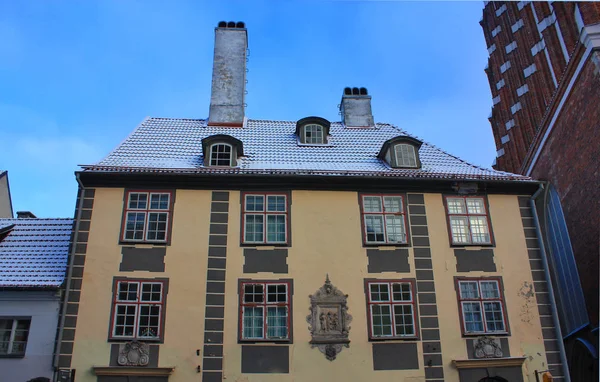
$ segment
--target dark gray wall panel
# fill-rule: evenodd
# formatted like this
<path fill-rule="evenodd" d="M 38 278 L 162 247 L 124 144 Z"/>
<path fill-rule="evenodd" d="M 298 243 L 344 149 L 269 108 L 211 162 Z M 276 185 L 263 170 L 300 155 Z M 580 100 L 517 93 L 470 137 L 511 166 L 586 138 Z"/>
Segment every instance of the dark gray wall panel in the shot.
<path fill-rule="evenodd" d="M 456 267 L 458 272 L 480 271 L 489 272 L 496 272 L 496 266 L 494 262 L 494 255 L 492 249 L 469 250 L 461 249 L 454 249 L 454 251 L 457 261 Z"/>
<path fill-rule="evenodd" d="M 398 248 L 400 249 L 389 250 L 367 249 L 368 265 L 368 273 L 394 272 L 410 272 L 410 267 L 408 259 L 409 255 L 409 252 L 407 248 Z"/>
<path fill-rule="evenodd" d="M 272 272 L 275 273 L 288 273 L 288 267 L 287 260 L 288 252 L 287 248 L 283 249 L 265 250 L 248 248 L 244 248 L 244 255 L 245 261 L 243 269 L 244 273 Z"/>
<path fill-rule="evenodd" d="M 417 345 L 416 343 L 373 343 L 373 360 L 374 370 L 410 370 L 419 368 Z"/>
<path fill-rule="evenodd" d="M 145 248 L 123 247 L 122 250 L 122 261 L 119 270 L 122 271 L 140 271 L 161 272 L 165 271 L 164 257 L 166 256 L 166 248 L 164 247 Z"/>
<path fill-rule="evenodd" d="M 244 345 L 242 348 L 242 373 L 289 373 L 289 346 L 256 346 Z"/>

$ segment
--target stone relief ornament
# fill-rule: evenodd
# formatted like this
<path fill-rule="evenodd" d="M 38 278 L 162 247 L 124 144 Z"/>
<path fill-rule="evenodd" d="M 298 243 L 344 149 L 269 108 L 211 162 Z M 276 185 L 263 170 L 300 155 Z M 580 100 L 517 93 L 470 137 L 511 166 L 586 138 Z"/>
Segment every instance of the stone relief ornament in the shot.
<path fill-rule="evenodd" d="M 499 344 L 499 341 L 490 337 L 484 336 L 478 338 L 474 343 L 474 354 L 475 358 L 479 359 L 484 358 L 502 358 L 503 354 L 502 350 Z"/>
<path fill-rule="evenodd" d="M 133 341 L 120 345 L 120 350 L 117 362 L 120 366 L 147 366 L 149 363 L 149 348 L 148 344 L 137 341 Z"/>
<path fill-rule="evenodd" d="M 334 286 L 331 283 L 327 274 L 325 284 L 312 295 L 309 296 L 311 302 L 310 313 L 306 319 L 309 324 L 308 328 L 312 337 L 310 343 L 312 348 L 316 347 L 325 355 L 328 360 L 333 361 L 342 350 L 343 347 L 349 347 L 350 340 L 348 338 L 350 328 L 349 324 L 353 318 L 347 313 L 347 297 L 349 296 L 344 294 Z"/>

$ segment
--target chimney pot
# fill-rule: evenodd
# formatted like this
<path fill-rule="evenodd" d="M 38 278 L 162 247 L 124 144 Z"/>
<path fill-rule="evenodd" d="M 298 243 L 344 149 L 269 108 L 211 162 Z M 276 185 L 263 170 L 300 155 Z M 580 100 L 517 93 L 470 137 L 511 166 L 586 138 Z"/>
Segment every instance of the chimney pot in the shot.
<path fill-rule="evenodd" d="M 355 87 L 353 88 L 345 87 L 340 105 L 340 109 L 342 116 L 342 121 L 346 127 L 375 127 L 371 105 L 371 96 L 369 96 L 366 88 L 362 87 L 361 88 Z"/>
<path fill-rule="evenodd" d="M 232 21 L 230 21 L 227 25 L 228 28 L 234 28 L 236 27 L 236 23 Z"/>
<path fill-rule="evenodd" d="M 218 27 L 222 28 L 227 27 L 227 23 L 224 21 L 222 21 L 218 23 Z"/>

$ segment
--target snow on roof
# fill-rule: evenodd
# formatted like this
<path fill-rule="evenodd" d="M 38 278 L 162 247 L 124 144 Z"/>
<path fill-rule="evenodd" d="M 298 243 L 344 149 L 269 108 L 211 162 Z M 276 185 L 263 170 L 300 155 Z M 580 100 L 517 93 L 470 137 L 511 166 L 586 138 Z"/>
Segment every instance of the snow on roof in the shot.
<path fill-rule="evenodd" d="M 85 171 L 116 172 L 152 172 L 228 174 L 313 175 L 378 176 L 409 178 L 427 178 L 469 180 L 503 180 L 528 181 L 529 177 L 489 169 L 470 164 L 424 141 L 419 151 L 422 169 L 394 169 L 376 157 L 384 142 L 397 136 L 413 136 L 393 125 L 378 122 L 374 128 L 347 128 L 340 122 L 331 123 L 328 145 L 320 146 L 300 145 L 295 134 L 296 121 L 248 120 L 244 128 L 207 126 L 207 120 L 199 119 L 147 118 L 114 150 L 97 164 L 82 166 Z M 237 167 L 227 168 L 203 167 L 202 139 L 217 134 L 229 135 L 243 142 L 244 156 L 239 159 Z"/>
<path fill-rule="evenodd" d="M 67 259 L 69 251 L 69 245 L 73 224 L 73 219 L 0 219 L 0 287 L 40 287 L 55 288 L 60 286 L 64 279 L 67 267 Z M 2 239 L 4 235 L 3 231 L 8 231 L 7 235 Z"/>

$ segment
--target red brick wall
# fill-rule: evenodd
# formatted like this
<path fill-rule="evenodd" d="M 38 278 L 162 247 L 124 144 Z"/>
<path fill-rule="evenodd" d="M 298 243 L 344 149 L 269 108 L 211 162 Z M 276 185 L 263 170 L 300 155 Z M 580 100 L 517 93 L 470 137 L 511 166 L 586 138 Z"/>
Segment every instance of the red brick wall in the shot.
<path fill-rule="evenodd" d="M 556 188 L 560 196 L 570 235 L 590 318 L 594 325 L 598 324 L 599 295 L 598 286 L 600 247 L 600 85 L 600 74 L 598 69 L 590 57 L 581 71 L 570 95 L 563 107 L 550 135 L 544 146 L 531 175 L 537 179 L 550 181 Z"/>

